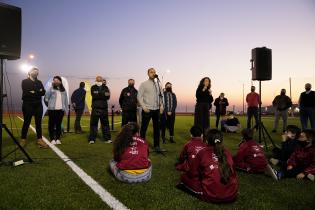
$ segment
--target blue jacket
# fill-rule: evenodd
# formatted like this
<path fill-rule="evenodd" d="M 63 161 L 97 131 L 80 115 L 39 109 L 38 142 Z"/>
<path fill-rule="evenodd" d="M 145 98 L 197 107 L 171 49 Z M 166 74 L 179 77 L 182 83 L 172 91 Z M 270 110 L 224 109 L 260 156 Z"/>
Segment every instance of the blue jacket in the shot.
<path fill-rule="evenodd" d="M 56 92 L 59 90 L 56 90 L 51 87 L 46 93 L 44 99 L 46 106 L 47 104 L 48 110 L 55 110 L 56 98 Z M 66 91 L 62 91 L 64 92 L 61 92 L 62 104 L 62 109 L 63 111 L 67 111 L 68 109 L 68 100 Z"/>
<path fill-rule="evenodd" d="M 77 89 L 72 93 L 71 99 L 71 103 L 76 105 L 75 106 L 74 109 L 84 109 L 85 107 L 85 100 L 86 92 L 83 87 L 82 89 L 81 87 Z"/>

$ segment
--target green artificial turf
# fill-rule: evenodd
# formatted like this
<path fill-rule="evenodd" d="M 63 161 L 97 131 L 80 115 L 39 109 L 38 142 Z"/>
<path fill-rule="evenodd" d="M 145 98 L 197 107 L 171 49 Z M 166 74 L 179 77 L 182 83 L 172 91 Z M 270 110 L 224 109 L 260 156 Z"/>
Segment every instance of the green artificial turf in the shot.
<path fill-rule="evenodd" d="M 165 156 L 151 152 L 150 157 L 153 167 L 152 179 L 148 183 L 134 184 L 126 184 L 118 181 L 109 173 L 108 163 L 112 156 L 112 144 L 107 144 L 97 139 L 95 144 L 89 145 L 87 141 L 88 133 L 89 117 L 84 117 L 82 121 L 83 129 L 87 132 L 82 134 L 67 133 L 62 138 L 62 145 L 58 146 L 61 150 L 108 191 L 130 209 L 254 209 L 315 209 L 315 183 L 307 180 L 286 179 L 278 181 L 264 175 L 251 175 L 239 172 L 238 176 L 239 182 L 239 196 L 236 202 L 229 204 L 218 205 L 203 202 L 175 188 L 175 186 L 179 179 L 180 173 L 175 170 L 174 165 L 183 146 L 190 137 L 189 130 L 193 123 L 193 116 L 176 116 L 175 135 L 176 144 L 160 144 L 168 151 Z M 17 167 L 1 165 L 0 170 L 0 209 L 110 209 L 93 191 L 89 189 L 65 163 L 50 149 L 39 149 L 35 144 L 35 134 L 30 129 L 27 150 L 36 163 L 26 164 Z M 241 137 L 237 134 L 224 134 L 224 143 L 234 155 Z M 9 138 L 4 133 L 3 148 L 3 154 L 11 151 L 14 146 Z M 6 158 L 6 161 L 25 159 L 21 153 L 17 151 Z M 273 123 L 273 117 L 264 117 L 263 121 L 267 129 L 271 131 Z M 147 135 L 147 139 L 152 147 L 152 126 L 150 125 Z M 48 137 L 46 116 L 43 122 L 43 135 Z M 270 133 L 276 143 L 280 143 L 280 134 Z M 299 120 L 295 118 L 289 118 L 289 124 L 299 125 Z M 240 117 L 242 126 L 246 126 L 245 117 Z M 22 124 L 19 119 L 14 118 L 19 129 Z M 14 130 L 15 136 L 19 136 L 20 130 Z M 119 131 L 113 131 L 112 135 L 113 139 Z M 121 117 L 116 117 L 114 122 L 119 122 Z M 211 118 L 211 128 L 214 124 L 214 118 Z M 116 123 L 115 128 L 119 130 L 120 126 Z M 71 117 L 71 131 L 73 122 Z M 7 117 L 4 121 L 9 122 Z"/>

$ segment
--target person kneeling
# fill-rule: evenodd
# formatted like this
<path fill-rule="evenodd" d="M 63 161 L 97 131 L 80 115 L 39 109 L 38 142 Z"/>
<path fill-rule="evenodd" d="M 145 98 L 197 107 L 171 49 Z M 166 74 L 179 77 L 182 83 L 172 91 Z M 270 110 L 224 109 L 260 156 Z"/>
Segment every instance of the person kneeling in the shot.
<path fill-rule="evenodd" d="M 132 122 L 125 125 L 114 141 L 114 147 L 113 151 L 114 155 L 114 159 L 110 161 L 110 168 L 115 177 L 119 180 L 123 182 L 132 183 L 146 182 L 151 178 L 152 170 L 152 166 L 150 160 L 148 159 L 149 153 L 149 148 L 147 142 L 139 136 L 139 126 L 135 123 Z"/>
<path fill-rule="evenodd" d="M 181 189 L 184 189 L 195 196 L 202 200 L 207 202 L 220 203 L 226 203 L 235 201 L 238 193 L 238 183 L 237 179 L 236 174 L 233 168 L 233 161 L 231 153 L 223 146 L 223 136 L 221 132 L 216 129 L 208 129 L 205 136 L 207 143 L 207 147 L 199 152 L 196 157 L 197 160 L 195 164 L 198 169 L 199 183 L 200 193 L 196 193 L 190 190 L 194 187 L 187 182 L 181 185 Z"/>
<path fill-rule="evenodd" d="M 235 117 L 233 112 L 231 112 L 228 114 L 228 118 L 221 121 L 221 131 L 233 133 L 236 133 L 241 127 L 241 125 L 238 119 L 238 118 Z"/>

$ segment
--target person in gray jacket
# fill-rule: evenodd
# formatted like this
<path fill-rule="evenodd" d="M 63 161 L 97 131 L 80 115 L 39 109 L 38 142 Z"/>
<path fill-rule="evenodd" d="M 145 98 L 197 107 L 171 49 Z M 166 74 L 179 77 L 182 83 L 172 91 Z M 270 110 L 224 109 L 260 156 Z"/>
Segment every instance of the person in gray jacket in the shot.
<path fill-rule="evenodd" d="M 61 126 L 64 114 L 67 111 L 68 107 L 68 99 L 66 91 L 62 83 L 62 80 L 60 76 L 55 76 L 52 83 L 52 87 L 46 92 L 44 100 L 48 108 L 48 114 L 49 118 L 48 125 L 50 139 L 52 144 L 61 144 L 60 138 L 61 136 Z"/>
<path fill-rule="evenodd" d="M 292 102 L 290 98 L 286 95 L 286 91 L 285 89 L 281 89 L 281 91 L 280 95 L 276 96 L 273 101 L 272 103 L 275 111 L 275 118 L 274 127 L 272 131 L 272 132 L 276 132 L 278 127 L 280 117 L 282 117 L 283 121 L 283 132 L 285 132 L 287 125 L 288 113 L 288 109 L 292 106 Z"/>

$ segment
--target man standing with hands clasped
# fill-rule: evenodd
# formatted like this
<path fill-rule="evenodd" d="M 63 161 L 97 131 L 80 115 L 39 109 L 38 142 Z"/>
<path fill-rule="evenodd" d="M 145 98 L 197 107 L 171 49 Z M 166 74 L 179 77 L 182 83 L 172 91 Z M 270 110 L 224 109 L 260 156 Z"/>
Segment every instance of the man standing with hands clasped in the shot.
<path fill-rule="evenodd" d="M 152 117 L 153 124 L 154 146 L 155 152 L 161 152 L 166 151 L 160 148 L 160 127 L 159 123 L 160 117 L 160 113 L 163 113 L 163 97 L 160 89 L 157 82 L 155 82 L 155 78 L 157 78 L 156 72 L 154 68 L 150 68 L 147 72 L 148 76 L 148 80 L 142 83 L 139 88 L 137 98 L 140 105 L 142 109 L 142 119 L 140 133 L 141 138 L 145 138 L 146 133 L 149 123 Z"/>

